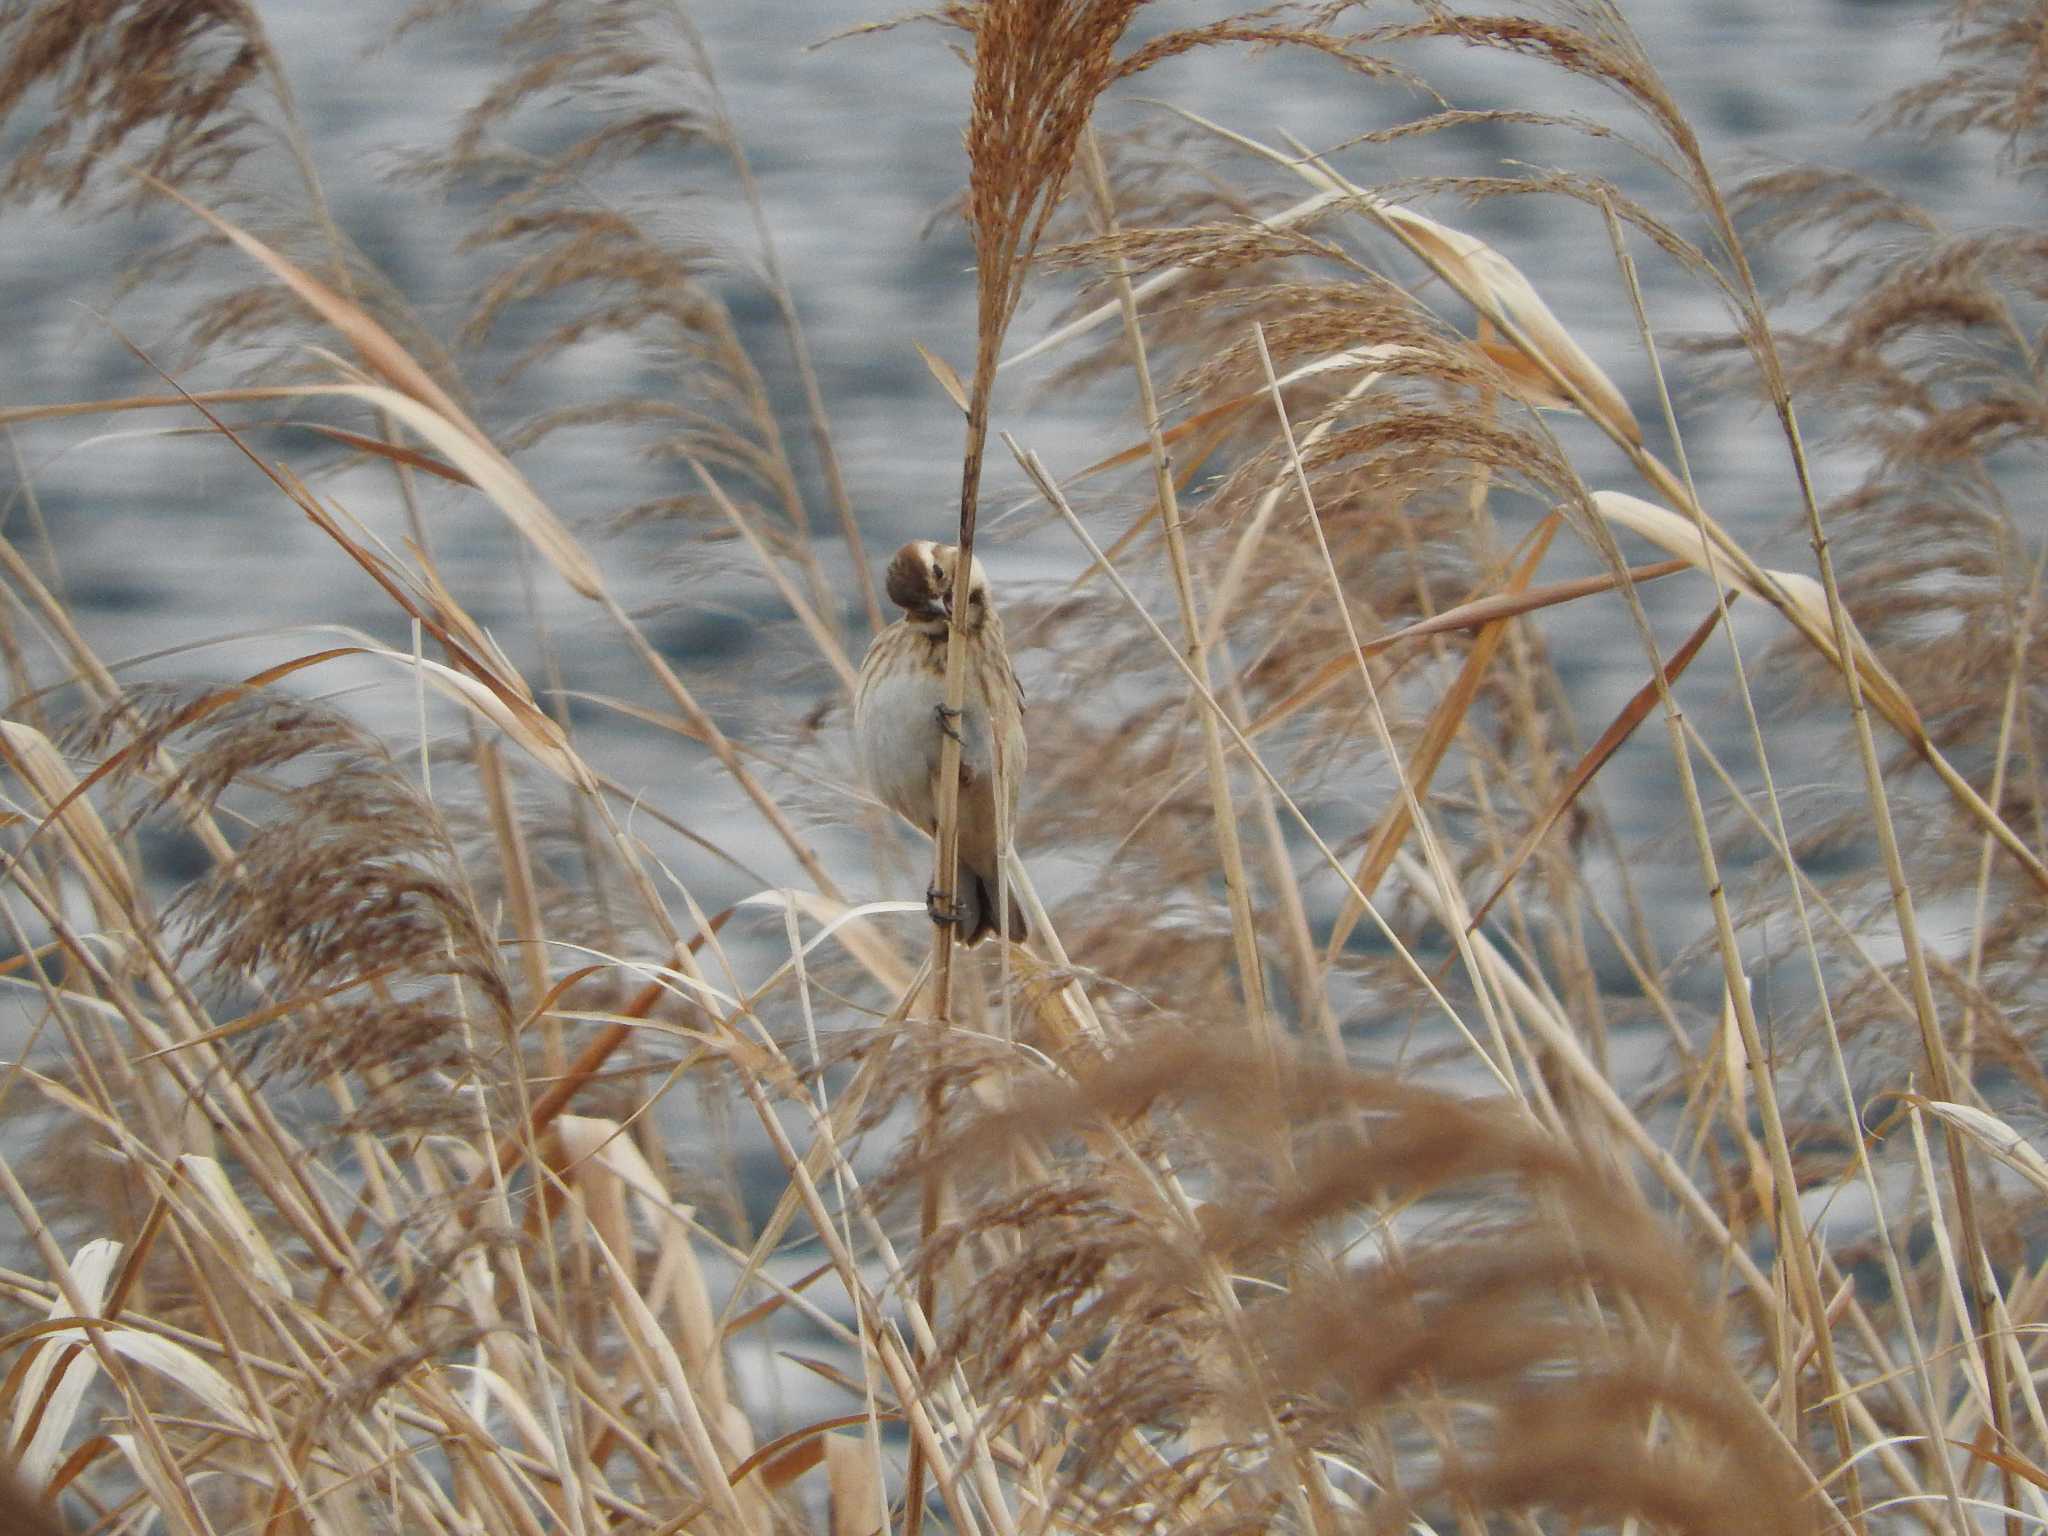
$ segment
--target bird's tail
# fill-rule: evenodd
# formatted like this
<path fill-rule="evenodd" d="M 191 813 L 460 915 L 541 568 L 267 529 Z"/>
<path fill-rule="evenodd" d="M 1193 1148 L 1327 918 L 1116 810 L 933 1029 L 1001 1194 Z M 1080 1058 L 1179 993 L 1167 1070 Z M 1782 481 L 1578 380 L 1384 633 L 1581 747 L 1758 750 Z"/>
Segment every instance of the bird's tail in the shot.
<path fill-rule="evenodd" d="M 999 910 L 997 884 L 979 874 L 963 870 L 963 893 L 971 903 L 970 920 L 963 925 L 963 942 L 971 946 L 997 931 L 995 913 Z M 1020 944 L 1028 937 L 1028 926 L 1016 893 L 1011 891 L 1007 905 L 1008 917 L 1007 930 L 1003 936 Z"/>

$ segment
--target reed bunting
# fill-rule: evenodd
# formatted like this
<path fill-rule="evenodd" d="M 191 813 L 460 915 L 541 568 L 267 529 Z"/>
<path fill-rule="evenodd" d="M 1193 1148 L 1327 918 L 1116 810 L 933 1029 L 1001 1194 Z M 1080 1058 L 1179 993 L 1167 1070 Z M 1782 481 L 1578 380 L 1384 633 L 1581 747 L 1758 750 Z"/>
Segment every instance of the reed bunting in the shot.
<path fill-rule="evenodd" d="M 1013 818 L 1026 757 L 1021 689 L 1016 681 L 982 564 L 974 560 L 966 590 L 964 700 L 960 716 L 953 720 L 944 708 L 946 651 L 957 548 L 918 540 L 899 550 L 887 571 L 886 592 L 904 616 L 875 637 L 863 662 L 854 709 L 856 750 L 863 776 L 875 796 L 925 834 L 935 837 L 943 734 L 957 734 L 961 742 L 959 804 L 959 885 L 954 913 L 963 942 L 972 946 L 1001 927 L 1013 942 L 1026 938 L 1026 921 L 1014 894 L 1009 899 L 1007 925 L 997 920 L 1000 853 Z M 928 892 L 936 920 L 943 920 L 936 890 Z"/>

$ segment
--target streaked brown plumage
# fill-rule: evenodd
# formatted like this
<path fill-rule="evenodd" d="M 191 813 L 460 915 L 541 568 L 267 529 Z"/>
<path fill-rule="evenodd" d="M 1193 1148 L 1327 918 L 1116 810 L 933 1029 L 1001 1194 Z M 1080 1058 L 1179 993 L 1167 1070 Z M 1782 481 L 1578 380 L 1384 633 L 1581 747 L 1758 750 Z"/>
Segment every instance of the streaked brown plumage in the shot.
<path fill-rule="evenodd" d="M 901 548 L 889 567 L 885 590 L 904 616 L 877 635 L 864 660 L 855 702 L 856 751 L 863 776 L 876 797 L 928 836 L 936 836 L 949 601 L 958 549 L 919 540 Z M 962 714 L 955 726 L 961 738 L 958 909 L 962 942 L 973 944 L 997 930 L 1000 851 L 1014 816 L 1026 755 L 1020 690 L 1008 659 L 1002 628 L 979 560 L 970 571 L 966 624 L 966 684 Z M 1008 903 L 1007 937 L 1021 942 L 1028 930 L 1014 893 Z"/>

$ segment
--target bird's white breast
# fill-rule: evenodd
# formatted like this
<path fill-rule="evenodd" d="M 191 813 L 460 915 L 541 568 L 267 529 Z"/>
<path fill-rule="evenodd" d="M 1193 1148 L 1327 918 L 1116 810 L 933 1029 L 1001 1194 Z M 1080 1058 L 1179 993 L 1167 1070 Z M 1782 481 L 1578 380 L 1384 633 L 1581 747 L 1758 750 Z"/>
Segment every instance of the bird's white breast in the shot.
<path fill-rule="evenodd" d="M 861 772 L 878 798 L 928 832 L 937 820 L 933 794 L 942 744 L 936 709 L 944 700 L 944 676 L 922 667 L 872 678 L 860 697 L 855 724 Z M 992 773 L 993 756 L 986 712 L 969 699 L 961 721 L 963 767 L 985 783 Z"/>

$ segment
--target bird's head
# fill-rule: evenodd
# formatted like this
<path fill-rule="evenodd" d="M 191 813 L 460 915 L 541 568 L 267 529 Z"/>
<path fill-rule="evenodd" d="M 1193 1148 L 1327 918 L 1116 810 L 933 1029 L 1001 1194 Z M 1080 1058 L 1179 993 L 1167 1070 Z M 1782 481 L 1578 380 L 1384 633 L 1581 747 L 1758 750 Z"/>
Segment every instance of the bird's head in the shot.
<path fill-rule="evenodd" d="M 910 622 L 934 632 L 949 620 L 958 548 L 921 539 L 902 546 L 890 564 L 885 583 L 886 595 L 903 611 Z M 969 575 L 967 629 L 978 630 L 986 621 L 990 610 L 989 587 L 981 561 L 974 559 Z"/>

